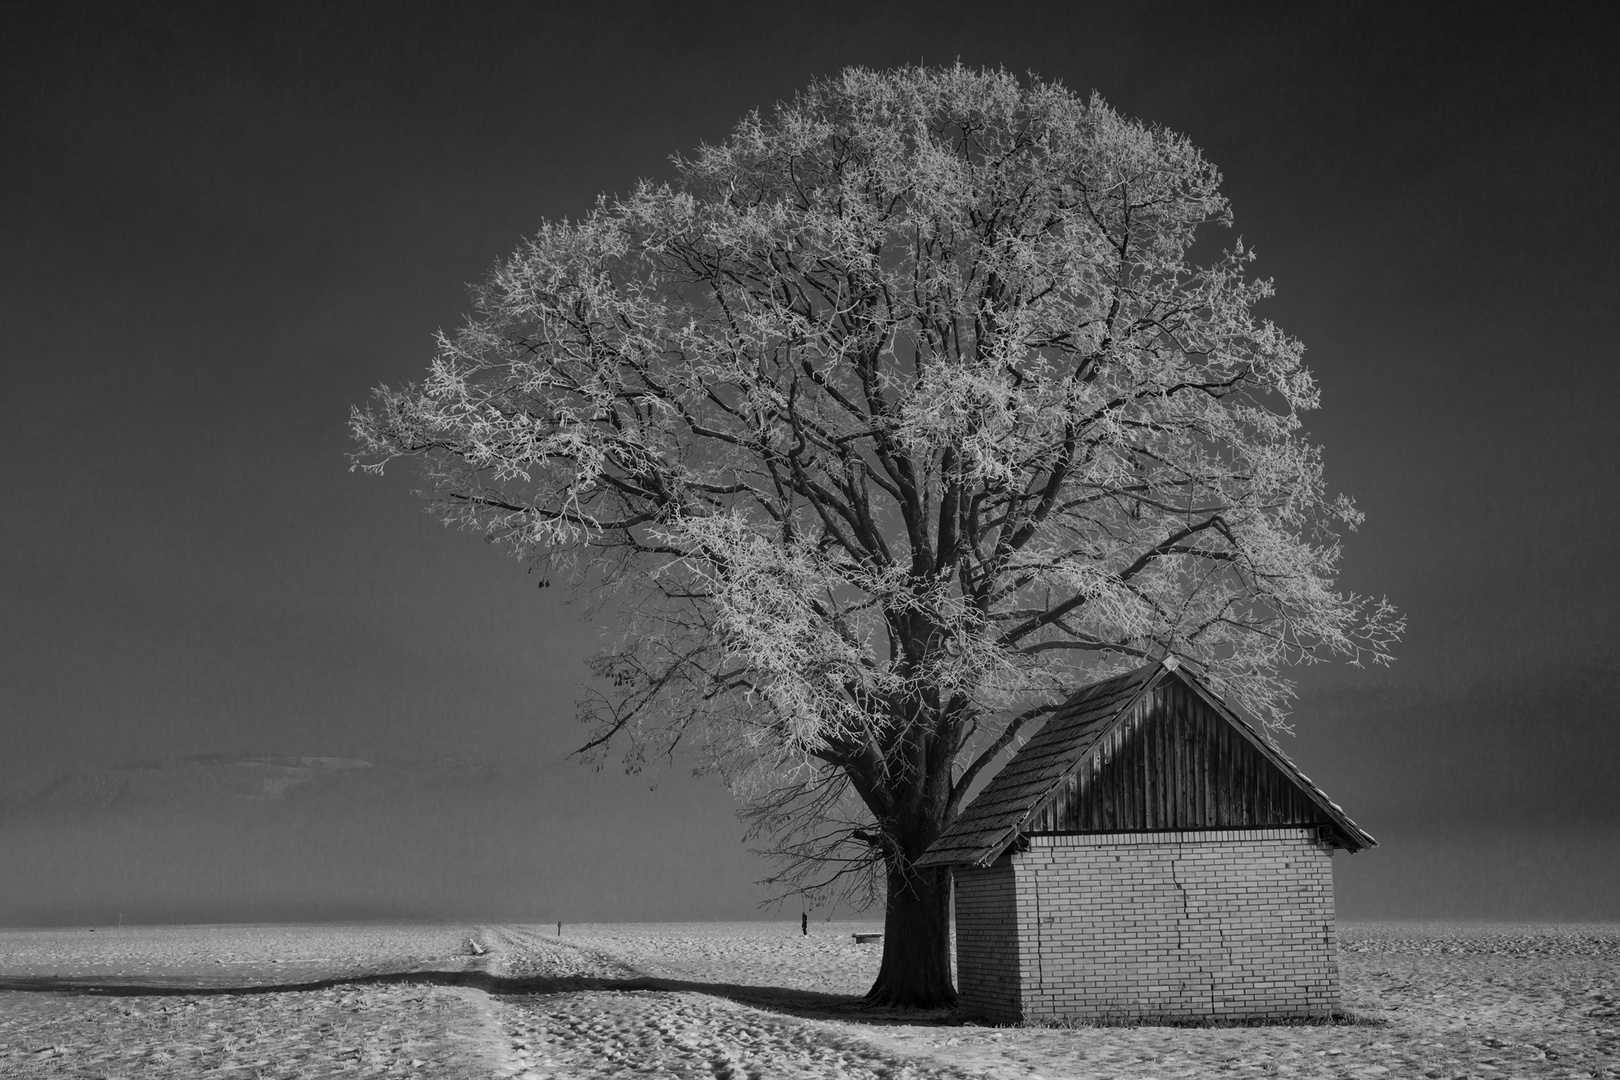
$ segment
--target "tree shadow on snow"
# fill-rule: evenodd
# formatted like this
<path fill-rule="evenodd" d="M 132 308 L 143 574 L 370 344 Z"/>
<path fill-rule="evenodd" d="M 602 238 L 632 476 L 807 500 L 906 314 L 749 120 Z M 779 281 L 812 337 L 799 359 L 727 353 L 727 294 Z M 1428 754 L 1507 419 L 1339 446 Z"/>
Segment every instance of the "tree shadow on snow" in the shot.
<path fill-rule="evenodd" d="M 355 973 L 304 980 L 281 978 L 243 980 L 204 976 L 158 975 L 139 977 L 45 976 L 0 976 L 0 991 L 55 993 L 118 997 L 238 996 L 318 991 L 343 987 L 405 984 L 470 987 L 496 995 L 521 996 L 548 995 L 590 991 L 696 993 L 720 998 L 754 1008 L 801 1018 L 842 1020 L 847 1022 L 937 1026 L 952 1022 L 952 1009 L 905 1009 L 867 1005 L 861 997 L 768 986 L 693 981 L 647 976 L 609 977 L 502 976 L 474 968 L 449 970 L 425 969 Z"/>

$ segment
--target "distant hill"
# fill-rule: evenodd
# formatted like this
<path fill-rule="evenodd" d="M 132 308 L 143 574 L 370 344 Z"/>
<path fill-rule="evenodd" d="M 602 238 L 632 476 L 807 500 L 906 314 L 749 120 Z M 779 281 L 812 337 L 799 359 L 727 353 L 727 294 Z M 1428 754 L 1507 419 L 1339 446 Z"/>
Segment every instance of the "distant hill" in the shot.
<path fill-rule="evenodd" d="M 346 758 L 245 753 L 185 756 L 71 770 L 0 806 L 0 927 L 447 917 L 529 921 L 751 917 L 764 892 L 750 883 L 763 874 L 739 840 L 731 800 L 720 785 L 674 772 L 652 777 L 593 772 L 569 761 L 502 760 L 497 767 L 461 759 Z"/>
<path fill-rule="evenodd" d="M 497 784 L 503 774 L 489 765 L 455 759 L 369 761 L 340 757 L 206 754 L 158 759 L 63 774 L 31 794 L 0 802 L 0 816 L 69 816 L 87 813 L 133 810 L 273 807 L 283 805 L 366 802 L 379 798 L 477 788 Z"/>

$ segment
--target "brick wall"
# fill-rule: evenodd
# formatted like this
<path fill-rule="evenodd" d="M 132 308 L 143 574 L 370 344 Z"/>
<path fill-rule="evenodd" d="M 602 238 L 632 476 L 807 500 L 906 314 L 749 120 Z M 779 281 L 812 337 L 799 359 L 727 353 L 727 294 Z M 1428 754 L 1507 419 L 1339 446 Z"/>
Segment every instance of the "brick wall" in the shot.
<path fill-rule="evenodd" d="M 1018 921 L 1014 876 L 1011 859 L 1005 855 L 989 868 L 956 867 L 954 872 L 955 938 L 955 961 L 960 1005 L 967 1015 L 998 1022 L 1014 1022 L 1020 1019 Z"/>
<path fill-rule="evenodd" d="M 1031 837 L 1029 849 L 1011 858 L 1021 939 L 1019 977 L 1022 1011 L 1025 1018 L 1278 1018 L 1326 1014 L 1338 1003 L 1337 950 L 1329 847 L 1320 842 L 1311 828 L 1144 834 L 1101 834 Z"/>
<path fill-rule="evenodd" d="M 1337 945 L 1329 848 L 1310 829 L 1288 828 L 1205 832 L 1031 836 L 1029 848 L 986 869 L 956 868 L 957 961 L 960 995 L 966 1012 L 994 1020 L 1086 1018 L 1097 1019 L 1285 1018 L 1328 1014 L 1338 1005 Z"/>

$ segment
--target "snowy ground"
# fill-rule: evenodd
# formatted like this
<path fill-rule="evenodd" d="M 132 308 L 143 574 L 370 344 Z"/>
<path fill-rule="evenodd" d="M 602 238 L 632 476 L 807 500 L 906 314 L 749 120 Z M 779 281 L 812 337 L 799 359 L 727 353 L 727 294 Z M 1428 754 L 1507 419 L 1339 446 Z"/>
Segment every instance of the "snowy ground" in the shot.
<path fill-rule="evenodd" d="M 1329 1025 L 1181 1028 L 1163 1027 L 991 1028 L 959 1023 L 944 1014 L 873 1013 L 853 1002 L 874 977 L 880 952 L 849 937 L 871 925 L 815 923 L 804 939 L 795 923 L 564 926 L 439 925 L 261 926 L 0 930 L 0 1077 L 288 1077 L 369 1076 L 471 1078 L 554 1077 L 881 1078 L 1238 1077 L 1620 1077 L 1620 926 L 1350 925 L 1341 930 L 1345 1022 Z"/>

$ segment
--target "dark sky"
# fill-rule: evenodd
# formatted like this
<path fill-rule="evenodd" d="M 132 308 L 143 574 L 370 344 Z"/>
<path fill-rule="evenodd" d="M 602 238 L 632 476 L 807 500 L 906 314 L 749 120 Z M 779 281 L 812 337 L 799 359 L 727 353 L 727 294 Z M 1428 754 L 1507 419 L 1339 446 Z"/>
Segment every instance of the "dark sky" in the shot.
<path fill-rule="evenodd" d="M 1326 451 L 1330 484 L 1357 497 L 1369 520 L 1346 544 L 1344 587 L 1389 595 L 1410 617 L 1410 635 L 1392 672 L 1311 671 L 1288 749 L 1384 846 L 1338 862 L 1341 911 L 1351 917 L 1620 918 L 1618 461 L 1617 34 L 1569 6 L 914 4 L 716 5 L 5 5 L 0 24 L 0 799 L 26 800 L 55 776 L 183 755 L 256 753 L 498 763 L 511 801 L 470 785 L 407 812 L 337 809 L 347 840 L 300 845 L 314 825 L 205 823 L 206 841 L 160 814 L 143 824 L 68 804 L 0 822 L 0 921 L 105 920 L 126 904 L 146 918 L 428 913 L 577 918 L 746 916 L 758 894 L 723 790 L 682 776 L 599 777 L 561 759 L 580 739 L 571 704 L 597 631 L 500 553 L 427 518 L 404 469 L 381 481 L 348 473 L 346 414 L 375 384 L 413 379 L 426 367 L 434 329 L 459 322 L 469 283 L 537 226 L 667 170 L 667 155 L 722 138 L 736 119 L 848 64 L 963 63 L 1035 72 L 1190 136 L 1224 172 L 1238 228 L 1279 290 L 1265 313 L 1306 342 L 1325 400 L 1309 426 Z M 491 893 L 422 888 L 391 907 L 380 890 L 476 874 L 469 861 L 507 865 Z M 241 907 L 271 862 L 295 878 L 298 904 Z M 653 888 L 626 869 L 644 857 L 660 868 Z"/>

